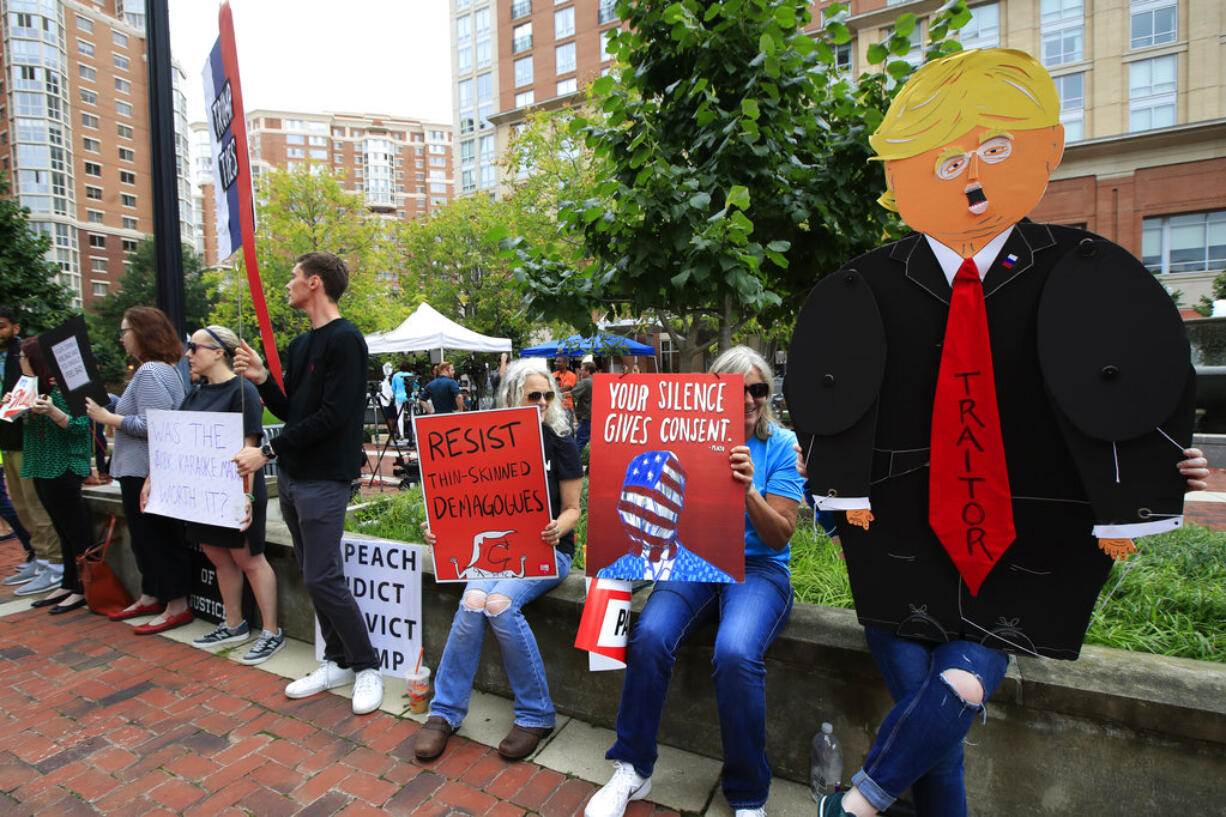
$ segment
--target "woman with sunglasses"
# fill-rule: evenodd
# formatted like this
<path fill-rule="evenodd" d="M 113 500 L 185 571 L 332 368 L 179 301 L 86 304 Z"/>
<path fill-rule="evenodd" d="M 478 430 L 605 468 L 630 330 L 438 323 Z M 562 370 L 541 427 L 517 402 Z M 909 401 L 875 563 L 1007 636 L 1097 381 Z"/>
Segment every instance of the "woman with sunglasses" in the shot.
<path fill-rule="evenodd" d="M 262 663 L 283 647 L 286 641 L 277 621 L 277 598 L 275 573 L 264 556 L 267 495 L 263 471 L 252 474 L 246 490 L 249 504 L 246 524 L 242 530 L 191 522 L 186 523 L 186 539 L 200 546 L 215 568 L 226 617 L 214 630 L 192 641 L 198 648 L 246 643 L 252 636 L 242 613 L 242 591 L 244 575 L 250 584 L 261 616 L 263 630 L 253 646 L 240 661 L 248 666 Z M 239 345 L 239 338 L 225 326 L 211 325 L 195 332 L 186 347 L 191 373 L 200 381 L 179 407 L 182 411 L 216 411 L 242 414 L 246 446 L 260 446 L 263 435 L 263 405 L 256 388 L 249 380 L 237 376 L 232 369 L 233 354 Z M 149 484 L 147 478 L 141 497 L 142 508 L 148 499 Z"/>
<path fill-rule="evenodd" d="M 33 481 L 36 494 L 45 508 L 58 537 L 63 561 L 58 590 L 33 603 L 34 607 L 50 607 L 50 614 L 58 615 L 82 608 L 86 604 L 75 558 L 90 546 L 92 537 L 89 514 L 81 495 L 82 482 L 90 473 L 91 440 L 89 419 L 85 416 L 75 417 L 69 414 L 66 400 L 52 375 L 37 339 L 29 338 L 21 342 L 21 370 L 24 375 L 38 378 L 38 396 L 23 425 L 23 442 L 22 477 Z"/>
<path fill-rule="evenodd" d="M 744 532 L 745 580 L 739 583 L 659 580 L 635 624 L 628 647 L 627 664 L 616 726 L 617 740 L 605 756 L 615 763 L 612 778 L 587 803 L 586 817 L 621 817 L 629 801 L 644 798 L 650 791 L 652 774 L 657 755 L 656 739 L 678 646 L 707 620 L 718 621 L 713 660 L 716 697 L 723 747 L 722 789 L 737 817 L 762 816 L 772 774 L 765 753 L 766 722 L 764 653 L 787 621 L 792 607 L 788 545 L 796 524 L 803 488 L 793 448 L 796 435 L 776 424 L 770 405 L 773 376 L 767 360 L 753 350 L 739 345 L 721 354 L 712 365 L 711 373 L 744 375 L 744 426 L 746 443 L 730 450 L 730 476 L 745 488 Z"/>
<path fill-rule="evenodd" d="M 190 581 L 190 555 L 183 542 L 181 523 L 175 519 L 141 512 L 140 493 L 149 471 L 146 416 L 148 410 L 174 410 L 184 400 L 184 381 L 175 367 L 184 350 L 178 336 L 165 314 L 155 307 L 135 306 L 126 310 L 121 321 L 120 340 L 125 352 L 139 364 L 113 411 L 87 398 L 86 405 L 90 419 L 114 429 L 114 450 L 109 473 L 120 482 L 123 506 L 131 544 L 141 576 L 141 595 L 130 607 L 108 613 L 113 621 L 154 614 L 155 618 L 134 628 L 135 634 L 148 635 L 188 624 L 193 616 L 187 604 Z"/>
<path fill-rule="evenodd" d="M 497 637 L 506 673 L 515 696 L 514 724 L 497 749 L 506 760 L 518 760 L 528 756 L 554 727 L 555 715 L 538 646 L 521 608 L 558 585 L 567 576 L 574 553 L 573 530 L 580 517 L 580 499 L 583 473 L 579 455 L 554 382 L 539 359 L 520 359 L 509 365 L 497 392 L 497 406 L 535 406 L 540 411 L 550 504 L 556 516 L 541 533 L 542 540 L 556 549 L 557 571 L 552 579 L 468 581 L 451 627 L 436 676 L 435 693 L 425 725 L 416 733 L 414 751 L 417 758 L 425 761 L 441 754 L 450 735 L 459 727 L 467 712 L 487 622 Z M 427 530 L 424 538 L 433 547 L 436 538 Z"/>

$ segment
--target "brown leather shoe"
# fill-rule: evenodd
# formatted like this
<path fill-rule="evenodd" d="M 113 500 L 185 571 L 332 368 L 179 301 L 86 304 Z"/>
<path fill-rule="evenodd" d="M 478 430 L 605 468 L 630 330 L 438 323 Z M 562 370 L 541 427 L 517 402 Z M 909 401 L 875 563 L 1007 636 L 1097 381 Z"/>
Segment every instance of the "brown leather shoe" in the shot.
<path fill-rule="evenodd" d="M 553 727 L 528 727 L 515 724 L 499 745 L 498 752 L 506 760 L 519 760 L 525 758 L 535 750 L 541 739 L 547 736 L 553 731 Z"/>
<path fill-rule="evenodd" d="M 443 752 L 450 736 L 454 730 L 444 718 L 437 716 L 430 716 L 416 734 L 414 745 L 414 753 L 418 760 L 430 760 L 436 758 Z"/>

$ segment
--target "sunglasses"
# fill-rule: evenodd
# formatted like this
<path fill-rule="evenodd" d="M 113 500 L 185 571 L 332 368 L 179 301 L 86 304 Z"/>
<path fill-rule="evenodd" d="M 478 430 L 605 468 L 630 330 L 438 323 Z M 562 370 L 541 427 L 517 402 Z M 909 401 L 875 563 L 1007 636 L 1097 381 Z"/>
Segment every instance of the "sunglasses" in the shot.
<path fill-rule="evenodd" d="M 199 349 L 203 349 L 218 350 L 222 348 L 219 346 L 211 345 L 193 342 L 187 342 L 186 347 L 188 353 L 194 353 Z"/>
<path fill-rule="evenodd" d="M 554 396 L 554 392 L 550 391 L 543 392 L 541 391 L 535 391 L 525 394 L 526 397 L 529 402 L 538 402 L 543 398 L 547 403 L 553 400 Z"/>
<path fill-rule="evenodd" d="M 760 381 L 759 383 L 747 384 L 744 387 L 744 391 L 756 399 L 766 398 L 769 393 L 770 388 L 769 384 Z"/>

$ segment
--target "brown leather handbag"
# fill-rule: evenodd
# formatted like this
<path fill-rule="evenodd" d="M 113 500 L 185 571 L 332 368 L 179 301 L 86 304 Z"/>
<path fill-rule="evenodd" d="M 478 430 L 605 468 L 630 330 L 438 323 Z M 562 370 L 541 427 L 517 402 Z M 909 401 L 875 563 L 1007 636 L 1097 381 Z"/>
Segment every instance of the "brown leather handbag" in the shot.
<path fill-rule="evenodd" d="M 88 607 L 93 613 L 104 614 L 125 608 L 134 600 L 106 562 L 106 553 L 109 547 L 116 522 L 116 518 L 113 514 L 109 519 L 103 541 L 91 546 L 82 554 L 77 557 L 78 569 Z"/>

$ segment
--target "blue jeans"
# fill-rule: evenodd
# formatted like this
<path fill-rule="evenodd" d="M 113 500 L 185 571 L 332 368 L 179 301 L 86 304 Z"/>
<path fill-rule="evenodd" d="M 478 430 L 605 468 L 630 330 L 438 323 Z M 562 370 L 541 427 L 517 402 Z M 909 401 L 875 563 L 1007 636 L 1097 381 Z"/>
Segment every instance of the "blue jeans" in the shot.
<path fill-rule="evenodd" d="M 862 769 L 853 776 L 851 781 L 874 807 L 883 812 L 906 790 L 911 787 L 918 817 L 962 817 L 966 815 L 962 742 L 984 704 L 969 704 L 956 694 L 941 673 L 954 668 L 973 674 L 983 687 L 985 703 L 1002 681 L 1009 661 L 1006 654 L 965 640 L 942 644 L 923 643 L 902 638 L 882 629 L 865 628 L 866 640 L 896 705 L 888 713 L 879 730 Z"/>
<path fill-rule="evenodd" d="M 530 580 L 492 580 L 467 582 L 464 592 L 479 590 L 487 595 L 500 594 L 510 599 L 510 605 L 498 614 L 467 609 L 462 598 L 452 624 L 435 679 L 435 693 L 430 705 L 430 715 L 442 717 L 454 728 L 458 728 L 467 713 L 487 622 L 498 640 L 505 670 L 515 696 L 514 723 L 528 727 L 553 727 L 555 712 L 549 692 L 544 666 L 535 638 L 522 610 L 525 605 L 557 586 L 570 570 L 571 556 L 557 552 L 557 578 Z"/>
<path fill-rule="evenodd" d="M 31 546 L 30 536 L 19 520 L 16 510 L 8 496 L 4 475 L 4 468 L 0 465 L 0 516 L 9 526 L 22 545 L 28 558 L 33 558 L 34 552 Z"/>
<path fill-rule="evenodd" d="M 657 735 L 678 646 L 701 625 L 719 616 L 713 660 L 716 698 L 724 756 L 722 787 L 728 804 L 734 808 L 760 808 L 768 799 L 771 771 L 765 752 L 766 709 L 764 653 L 787 621 L 792 607 L 790 573 L 784 565 L 768 558 L 747 558 L 744 583 L 658 582 L 633 629 L 628 649 L 627 664 L 617 720 L 617 740 L 605 756 L 632 764 L 639 775 L 650 778 L 657 758 Z"/>

